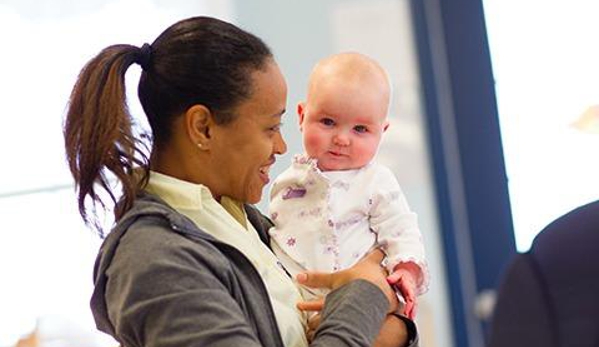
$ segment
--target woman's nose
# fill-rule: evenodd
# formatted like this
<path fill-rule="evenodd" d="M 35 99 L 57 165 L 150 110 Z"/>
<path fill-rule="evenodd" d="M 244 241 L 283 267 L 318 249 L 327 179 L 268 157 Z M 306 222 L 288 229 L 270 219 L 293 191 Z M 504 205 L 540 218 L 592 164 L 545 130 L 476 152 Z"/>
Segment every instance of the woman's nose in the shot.
<path fill-rule="evenodd" d="M 287 152 L 287 145 L 280 132 L 276 135 L 274 146 L 274 153 L 279 155 L 283 154 Z"/>

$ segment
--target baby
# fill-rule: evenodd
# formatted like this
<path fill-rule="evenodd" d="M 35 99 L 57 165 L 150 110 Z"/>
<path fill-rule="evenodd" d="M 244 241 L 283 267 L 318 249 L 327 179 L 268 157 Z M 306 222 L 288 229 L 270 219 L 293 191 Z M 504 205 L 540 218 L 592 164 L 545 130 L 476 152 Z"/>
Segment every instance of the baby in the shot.
<path fill-rule="evenodd" d="M 416 297 L 427 290 L 428 274 L 421 234 L 418 227 L 416 214 L 411 211 L 393 173 L 387 168 L 373 161 L 383 134 L 388 126 L 387 116 L 390 100 L 390 85 L 386 72 L 372 59 L 357 53 L 342 53 L 324 59 L 315 66 L 310 77 L 306 102 L 300 103 L 297 108 L 305 153 L 294 158 L 292 165 L 275 180 L 271 189 L 270 216 L 275 225 L 271 230 L 271 246 L 285 268 L 293 276 L 306 271 L 332 272 L 350 267 L 376 247 L 383 249 L 387 255 L 388 282 L 398 290 L 405 303 L 402 313 L 412 319 L 415 315 Z"/>

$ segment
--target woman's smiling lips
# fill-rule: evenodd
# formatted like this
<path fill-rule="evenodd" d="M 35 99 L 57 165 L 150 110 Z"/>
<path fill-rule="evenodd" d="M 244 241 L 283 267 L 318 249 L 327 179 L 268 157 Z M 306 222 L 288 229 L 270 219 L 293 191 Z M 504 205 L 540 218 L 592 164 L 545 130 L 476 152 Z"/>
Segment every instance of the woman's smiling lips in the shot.
<path fill-rule="evenodd" d="M 269 173 L 271 167 L 274 163 L 274 160 L 268 164 L 260 168 L 259 171 L 260 177 L 264 183 L 264 184 L 268 184 L 270 182 Z"/>

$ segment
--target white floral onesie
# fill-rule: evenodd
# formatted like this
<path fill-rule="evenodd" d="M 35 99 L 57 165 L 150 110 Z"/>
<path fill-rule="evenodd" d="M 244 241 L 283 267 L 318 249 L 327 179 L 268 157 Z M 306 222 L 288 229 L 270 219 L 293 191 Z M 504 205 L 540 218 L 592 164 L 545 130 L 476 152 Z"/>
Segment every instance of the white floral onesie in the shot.
<path fill-rule="evenodd" d="M 305 270 L 331 272 L 351 267 L 374 247 L 380 246 L 387 254 L 389 272 L 399 263 L 410 261 L 418 265 L 420 270 L 416 291 L 418 296 L 428 289 L 428 271 L 421 234 L 417 224 L 417 215 L 411 211 L 394 175 L 387 167 L 372 162 L 360 169 L 322 172 L 317 168 L 316 160 L 303 155 L 297 155 L 289 168 L 276 178 L 271 189 L 270 216 L 275 225 L 270 231 L 271 246 L 285 268 L 293 276 Z"/>

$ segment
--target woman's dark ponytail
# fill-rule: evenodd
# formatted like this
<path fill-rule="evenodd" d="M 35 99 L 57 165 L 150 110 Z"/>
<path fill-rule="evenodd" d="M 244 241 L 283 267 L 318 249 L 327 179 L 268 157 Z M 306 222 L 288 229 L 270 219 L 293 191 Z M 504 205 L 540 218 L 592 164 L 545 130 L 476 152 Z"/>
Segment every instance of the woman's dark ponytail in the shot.
<path fill-rule="evenodd" d="M 100 191 L 104 191 L 115 206 L 115 216 L 118 220 L 131 206 L 139 188 L 145 183 L 149 169 L 148 149 L 141 140 L 135 137 L 132 128 L 132 120 L 126 103 L 125 82 L 125 73 L 133 62 L 148 64 L 147 51 L 131 45 L 114 45 L 103 50 L 84 67 L 80 74 L 72 92 L 64 126 L 64 134 L 67 160 L 78 191 L 78 206 L 80 214 L 87 224 L 92 224 L 102 233 L 96 212 L 96 206 L 107 207 Z M 134 167 L 142 167 L 144 180 L 134 176 Z M 122 197 L 115 193 L 114 176 L 122 188 Z M 88 196 L 91 200 L 93 215 L 89 215 L 86 203 Z"/>

